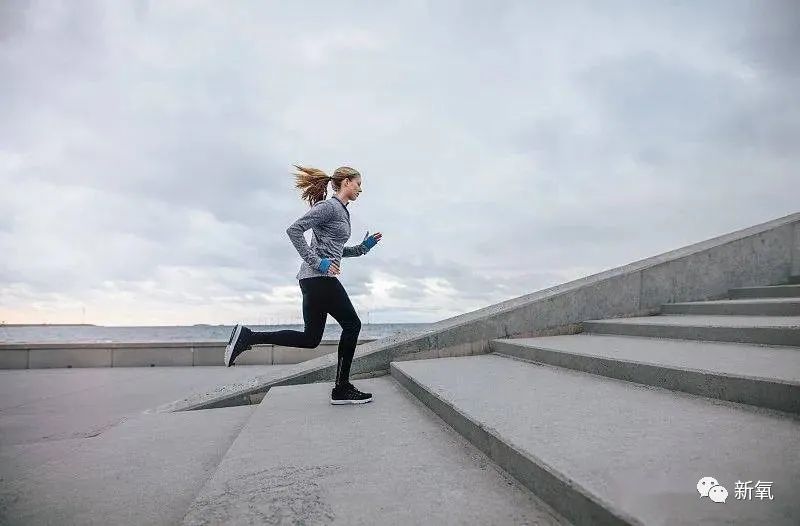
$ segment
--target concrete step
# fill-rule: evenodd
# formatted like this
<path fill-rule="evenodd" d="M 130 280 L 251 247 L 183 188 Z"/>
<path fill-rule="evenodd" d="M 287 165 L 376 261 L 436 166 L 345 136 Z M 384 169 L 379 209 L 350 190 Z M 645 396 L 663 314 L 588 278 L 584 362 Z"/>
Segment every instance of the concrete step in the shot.
<path fill-rule="evenodd" d="M 663 338 L 736 342 L 775 345 L 800 346 L 800 316 L 744 316 L 659 315 L 652 316 L 583 321 L 581 325 L 586 333 L 609 334 Z"/>
<path fill-rule="evenodd" d="M 182 524 L 331 524 L 354 525 L 391 524 L 568 524 L 554 511 L 452 429 L 389 376 L 352 381 L 361 390 L 373 393 L 373 403 L 333 407 L 329 402 L 331 383 L 327 382 L 271 388 L 185 516 Z"/>
<path fill-rule="evenodd" d="M 171 414 L 129 414 L 119 423 L 88 435 L 69 438 L 56 436 L 26 443 L 0 446 L 0 525 L 171 525 L 178 524 L 202 487 L 210 477 L 239 432 L 255 411 L 253 405 L 209 411 L 184 412 Z M 95 396 L 94 405 L 85 404 L 79 409 L 90 415 L 107 401 L 104 396 Z M 40 413 L 27 420 L 29 428 L 52 418 L 59 413 Z M 157 385 L 152 390 L 165 390 Z"/>
<path fill-rule="evenodd" d="M 661 314 L 690 314 L 713 315 L 752 315 L 775 316 L 800 316 L 800 298 L 763 298 L 761 299 L 747 299 L 727 300 L 705 301 L 663 304 L 661 308 Z"/>
<path fill-rule="evenodd" d="M 787 297 L 800 297 L 800 284 L 785 284 L 781 285 L 750 287 L 734 288 L 729 290 L 729 296 L 731 299 L 744 298 L 764 298 Z"/>
<path fill-rule="evenodd" d="M 391 374 L 447 422 L 574 524 L 795 524 L 800 514 L 800 501 L 795 497 L 797 476 L 800 471 L 800 421 L 795 417 L 762 409 L 650 387 L 545 365 L 535 364 L 491 354 L 475 356 L 391 363 Z M 735 498 L 736 481 L 770 481 L 773 500 Z M 705 476 L 714 477 L 730 493 L 724 505 L 699 496 L 697 482 Z"/>
<path fill-rule="evenodd" d="M 497 339 L 490 342 L 491 349 L 497 353 L 622 380 L 783 411 L 800 414 L 800 348 L 743 344 L 591 334 L 579 334 L 531 338 Z"/>

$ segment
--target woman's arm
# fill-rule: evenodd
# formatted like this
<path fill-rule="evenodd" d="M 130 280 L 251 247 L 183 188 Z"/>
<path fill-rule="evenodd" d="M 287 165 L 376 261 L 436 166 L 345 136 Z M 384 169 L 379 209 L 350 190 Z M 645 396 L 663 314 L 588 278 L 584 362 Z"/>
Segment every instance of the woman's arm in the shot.
<path fill-rule="evenodd" d="M 377 242 L 381 237 L 380 233 L 373 234 L 373 236 L 369 236 L 369 232 L 367 232 L 364 239 L 359 245 L 344 247 L 343 257 L 355 257 L 365 255 Z"/>
<path fill-rule="evenodd" d="M 286 232 L 301 258 L 310 266 L 315 269 L 319 269 L 321 258 L 313 252 L 304 237 L 303 233 L 313 226 L 326 223 L 330 218 L 333 212 L 327 199 L 317 203 L 300 218 L 287 228 Z"/>
<path fill-rule="evenodd" d="M 345 246 L 343 250 L 343 257 L 356 257 L 361 256 L 367 253 L 367 252 L 363 244 L 351 246 Z"/>

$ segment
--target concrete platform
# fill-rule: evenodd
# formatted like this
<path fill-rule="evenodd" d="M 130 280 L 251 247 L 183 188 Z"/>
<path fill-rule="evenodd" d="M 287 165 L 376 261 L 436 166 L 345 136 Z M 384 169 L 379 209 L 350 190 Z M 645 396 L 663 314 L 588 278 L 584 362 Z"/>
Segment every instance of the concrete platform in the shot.
<path fill-rule="evenodd" d="M 638 383 L 800 414 L 800 348 L 791 347 L 620 336 L 583 333 L 584 334 L 533 338 L 499 339 L 491 343 L 495 352 L 547 364 Z"/>
<path fill-rule="evenodd" d="M 210 476 L 241 428 L 254 411 L 253 405 L 220 410 L 189 412 L 168 415 L 150 414 L 133 416 L 93 437 L 44 441 L 0 447 L 0 524 L 51 525 L 152 525 L 177 524 L 202 486 Z"/>
<path fill-rule="evenodd" d="M 92 437 L 136 414 L 149 411 L 161 404 L 188 393 L 207 392 L 210 386 L 235 384 L 249 380 L 254 374 L 279 375 L 283 369 L 293 366 L 203 367 L 188 367 L 162 368 L 106 368 L 10 370 L 0 371 L 0 447 L 35 442 Z"/>
<path fill-rule="evenodd" d="M 387 376 L 354 382 L 360 389 L 373 393 L 374 401 L 363 405 L 335 406 L 329 404 L 330 383 L 273 387 L 223 459 L 216 473 L 199 495 L 183 522 L 187 525 L 226 524 L 330 524 L 357 525 L 460 524 L 565 524 L 548 507 L 496 466 L 391 378 Z"/>
<path fill-rule="evenodd" d="M 492 355 L 392 363 L 392 375 L 464 435 L 575 524 L 796 524 L 800 513 L 800 502 L 796 497 L 796 486 L 800 472 L 800 420 L 744 405 L 720 401 Z M 740 500 L 733 498 L 736 481 L 771 481 L 774 500 Z M 715 503 L 699 495 L 695 485 L 704 476 L 714 477 L 730 492 L 726 503 Z"/>
<path fill-rule="evenodd" d="M 197 493 L 207 481 L 239 431 L 253 413 L 255 405 L 216 410 L 160 414 L 146 412 L 150 408 L 188 391 L 204 390 L 216 383 L 241 381 L 255 372 L 284 366 L 248 367 L 201 367 L 86 369 L 55 369 L 0 371 L 0 524 L 51 525 L 158 525 L 179 523 Z"/>
<path fill-rule="evenodd" d="M 800 346 L 800 316 L 733 316 L 723 315 L 717 316 L 695 315 L 660 315 L 653 316 L 592 320 L 585 321 L 581 324 L 586 332 L 601 334 L 611 334 L 648 337 L 737 342 L 776 345 Z"/>
<path fill-rule="evenodd" d="M 800 298 L 760 298 L 755 299 L 721 300 L 664 304 L 661 309 L 661 314 L 689 314 L 712 315 L 740 315 L 787 316 L 800 316 Z"/>
<path fill-rule="evenodd" d="M 785 284 L 783 285 L 760 286 L 752 287 L 741 287 L 729 289 L 729 298 L 755 298 L 778 297 L 800 297 L 800 284 Z"/>

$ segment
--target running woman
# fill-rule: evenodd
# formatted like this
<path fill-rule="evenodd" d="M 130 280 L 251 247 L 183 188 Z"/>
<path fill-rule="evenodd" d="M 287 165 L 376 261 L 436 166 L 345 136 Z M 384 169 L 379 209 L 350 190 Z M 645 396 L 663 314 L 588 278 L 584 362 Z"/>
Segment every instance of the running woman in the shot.
<path fill-rule="evenodd" d="M 351 167 L 338 167 L 330 177 L 319 169 L 294 165 L 300 171 L 296 173 L 296 188 L 303 189 L 301 198 L 308 201 L 312 209 L 287 228 L 286 232 L 303 261 L 296 276 L 303 296 L 302 307 L 304 319 L 304 331 L 283 330 L 277 331 L 253 331 L 239 323 L 234 327 L 225 352 L 225 365 L 231 367 L 239 354 L 258 344 L 271 344 L 290 347 L 315 348 L 321 341 L 328 313 L 340 324 L 342 331 L 338 346 L 338 357 L 336 377 L 330 400 L 333 405 L 371 402 L 373 395 L 358 390 L 348 379 L 361 324 L 347 293 L 338 278 L 342 258 L 366 255 L 382 237 L 380 231 L 370 236 L 368 231 L 360 245 L 344 246 L 351 234 L 351 229 L 348 203 L 357 199 L 362 190 L 360 173 Z M 327 185 L 330 180 L 336 195 L 327 200 Z M 304 237 L 304 232 L 313 229 L 310 247 Z"/>

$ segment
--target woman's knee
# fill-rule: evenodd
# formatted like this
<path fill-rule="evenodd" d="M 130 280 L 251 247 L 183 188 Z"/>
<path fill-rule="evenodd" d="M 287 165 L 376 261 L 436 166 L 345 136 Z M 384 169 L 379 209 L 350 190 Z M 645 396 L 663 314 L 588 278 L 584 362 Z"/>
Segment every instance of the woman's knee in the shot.
<path fill-rule="evenodd" d="M 302 343 L 301 347 L 306 348 L 315 348 L 320 345 L 322 338 L 322 331 L 314 332 L 315 333 L 307 332 L 305 334 L 305 338 Z"/>

